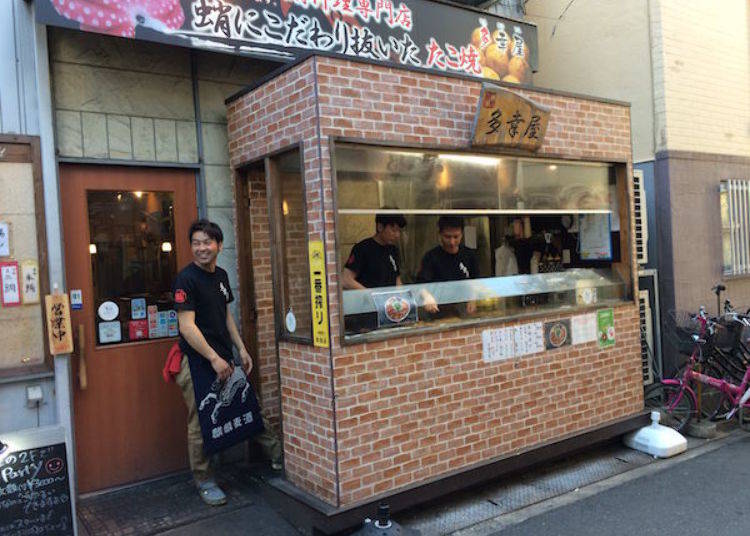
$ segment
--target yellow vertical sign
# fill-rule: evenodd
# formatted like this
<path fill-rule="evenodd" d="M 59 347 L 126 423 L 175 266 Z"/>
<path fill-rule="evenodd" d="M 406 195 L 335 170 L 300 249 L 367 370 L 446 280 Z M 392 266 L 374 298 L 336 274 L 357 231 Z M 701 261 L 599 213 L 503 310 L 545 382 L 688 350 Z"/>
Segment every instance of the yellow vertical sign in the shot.
<path fill-rule="evenodd" d="M 309 258 L 311 293 L 311 302 L 314 346 L 328 348 L 329 346 L 329 331 L 327 303 L 326 267 L 324 246 L 322 241 L 309 241 Z"/>

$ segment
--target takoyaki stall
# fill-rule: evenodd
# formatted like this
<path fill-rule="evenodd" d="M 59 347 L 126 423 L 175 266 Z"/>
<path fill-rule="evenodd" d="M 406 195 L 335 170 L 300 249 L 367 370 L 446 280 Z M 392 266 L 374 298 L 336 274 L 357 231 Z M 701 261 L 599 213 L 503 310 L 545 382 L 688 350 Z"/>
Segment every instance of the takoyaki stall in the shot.
<path fill-rule="evenodd" d="M 242 291 L 254 301 L 254 310 L 242 311 L 257 318 L 261 391 L 279 390 L 286 474 L 273 485 L 319 515 L 318 529 L 329 532 L 373 514 L 376 501 L 386 500 L 394 511 L 623 433 L 644 424 L 634 236 L 629 105 L 474 78 L 430 73 L 314 55 L 290 66 L 228 100 L 230 156 L 236 176 Z"/>

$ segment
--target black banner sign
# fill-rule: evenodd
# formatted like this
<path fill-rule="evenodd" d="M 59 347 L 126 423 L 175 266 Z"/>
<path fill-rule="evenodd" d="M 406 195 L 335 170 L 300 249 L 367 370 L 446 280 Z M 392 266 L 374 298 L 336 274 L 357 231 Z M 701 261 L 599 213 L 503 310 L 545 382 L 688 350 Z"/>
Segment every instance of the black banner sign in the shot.
<path fill-rule="evenodd" d="M 35 0 L 37 22 L 122 37 L 150 40 L 170 44 L 284 61 L 296 59 L 300 54 L 312 51 L 434 71 L 456 73 L 515 83 L 529 83 L 531 73 L 537 69 L 537 26 L 430 0 L 224 0 Z"/>
<path fill-rule="evenodd" d="M 67 460 L 64 442 L 52 445 L 0 454 L 0 531 L 0 535 L 27 536 L 43 534 L 73 535 L 73 524 Z"/>

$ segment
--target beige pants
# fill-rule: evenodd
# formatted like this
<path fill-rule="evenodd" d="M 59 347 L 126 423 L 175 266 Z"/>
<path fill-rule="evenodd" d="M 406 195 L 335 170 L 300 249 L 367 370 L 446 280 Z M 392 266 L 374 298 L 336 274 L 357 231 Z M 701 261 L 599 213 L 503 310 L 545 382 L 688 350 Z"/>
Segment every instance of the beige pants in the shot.
<path fill-rule="evenodd" d="M 182 358 L 180 371 L 176 376 L 176 382 L 180 388 L 188 410 L 187 423 L 187 442 L 190 467 L 197 484 L 215 478 L 209 460 L 203 452 L 203 443 L 196 404 L 193 385 L 187 355 Z M 262 447 L 266 457 L 273 461 L 282 461 L 282 447 L 277 437 L 266 425 L 264 431 L 252 439 Z"/>

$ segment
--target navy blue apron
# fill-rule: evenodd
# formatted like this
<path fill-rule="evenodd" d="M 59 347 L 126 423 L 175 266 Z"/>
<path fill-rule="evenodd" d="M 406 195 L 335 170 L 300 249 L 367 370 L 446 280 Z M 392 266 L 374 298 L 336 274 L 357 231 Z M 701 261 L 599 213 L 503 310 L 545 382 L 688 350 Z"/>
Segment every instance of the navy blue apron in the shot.
<path fill-rule="evenodd" d="M 223 382 L 219 381 L 216 374 L 208 360 L 187 355 L 194 388 L 195 398 L 203 440 L 204 454 L 211 455 L 253 437 L 263 431 L 264 427 L 259 405 L 253 388 L 240 366 L 235 366 L 232 375 Z"/>

